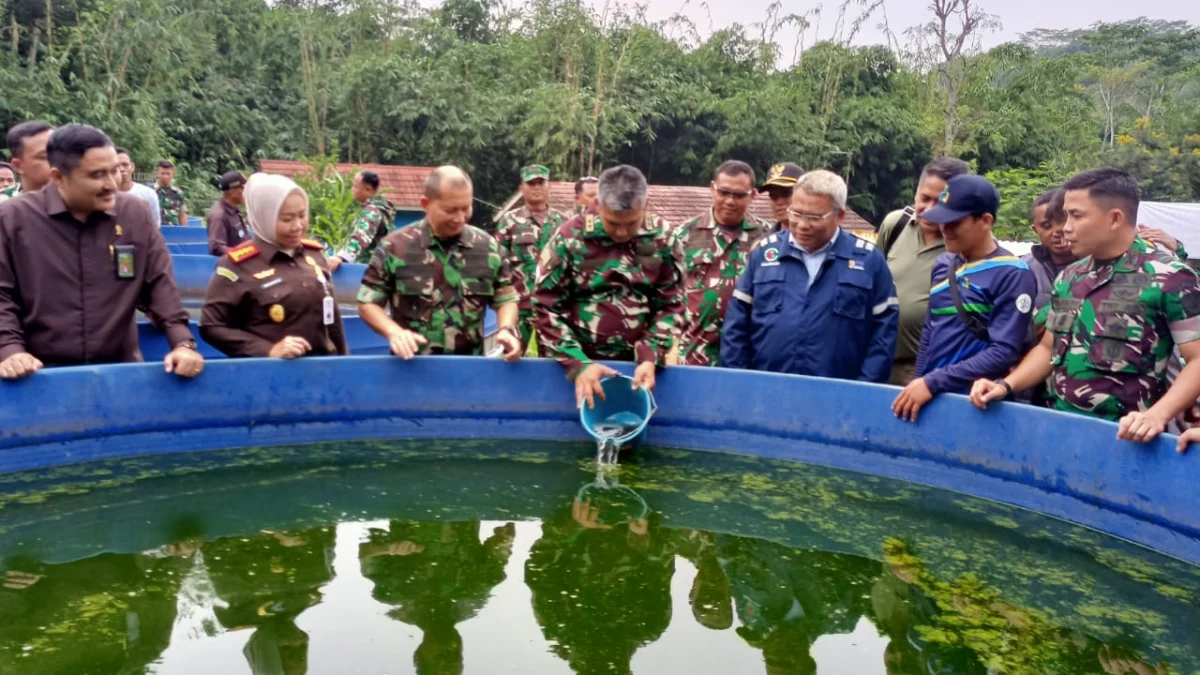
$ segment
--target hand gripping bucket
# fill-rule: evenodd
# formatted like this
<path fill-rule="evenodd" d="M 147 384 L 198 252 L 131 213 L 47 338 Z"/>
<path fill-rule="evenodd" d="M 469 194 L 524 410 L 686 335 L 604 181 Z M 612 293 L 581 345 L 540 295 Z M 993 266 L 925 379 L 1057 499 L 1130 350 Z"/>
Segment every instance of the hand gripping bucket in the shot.
<path fill-rule="evenodd" d="M 602 401 L 599 396 L 595 397 L 595 407 L 590 409 L 585 402 L 580 409 L 581 423 L 586 431 L 598 440 L 612 439 L 620 445 L 627 445 L 639 442 L 651 418 L 658 408 L 651 392 L 645 389 L 632 389 L 632 378 L 624 376 L 615 376 L 600 380 L 606 398 Z"/>

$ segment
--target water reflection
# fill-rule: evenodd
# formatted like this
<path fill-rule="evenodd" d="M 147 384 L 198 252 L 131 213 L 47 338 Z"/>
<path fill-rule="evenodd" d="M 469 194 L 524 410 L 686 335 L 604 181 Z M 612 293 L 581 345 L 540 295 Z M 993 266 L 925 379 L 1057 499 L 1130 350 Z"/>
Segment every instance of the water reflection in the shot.
<path fill-rule="evenodd" d="M 308 673 L 765 673 L 779 675 L 837 672 L 898 675 L 1001 673 L 1092 673 L 1160 675 L 1175 671 L 1140 656 L 1146 645 L 1082 634 L 1068 618 L 1017 603 L 975 574 L 939 575 L 906 540 L 874 538 L 872 555 L 785 545 L 772 536 L 737 536 L 766 519 L 736 511 L 734 499 L 715 505 L 698 498 L 686 507 L 733 515 L 705 520 L 694 510 L 683 520 L 675 492 L 644 488 L 653 482 L 643 466 L 638 490 L 619 483 L 625 467 L 582 485 L 556 483 L 550 498 L 519 509 L 494 509 L 395 502 L 383 514 L 360 508 L 274 529 L 222 527 L 241 536 L 211 536 L 214 521 L 195 515 L 168 526 L 165 544 L 139 553 L 107 553 L 69 562 L 45 563 L 30 555 L 3 559 L 4 582 L 0 592 L 0 673 L 156 672 L 297 675 Z M 751 484 L 758 499 L 795 500 L 760 482 Z M 498 495 L 520 492 L 498 480 L 477 482 Z M 1165 636 L 1156 614 L 1129 614 Z M 1121 564 L 1149 577 L 1156 572 L 1128 557 Z M 299 480 L 290 490 L 309 496 L 317 491 Z M 850 512 L 831 499 L 828 508 L 844 519 Z M 1061 592 L 1064 584 L 1051 581 L 1037 588 Z M 701 530 L 681 524 L 727 523 Z M 478 512 L 501 520 L 469 519 Z M 414 477 L 405 494 L 422 486 Z"/>

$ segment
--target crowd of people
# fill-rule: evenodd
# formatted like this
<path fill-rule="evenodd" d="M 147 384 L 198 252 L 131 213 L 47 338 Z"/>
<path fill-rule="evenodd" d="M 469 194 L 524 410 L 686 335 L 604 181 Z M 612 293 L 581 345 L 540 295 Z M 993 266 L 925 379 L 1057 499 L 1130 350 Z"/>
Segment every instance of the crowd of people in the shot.
<path fill-rule="evenodd" d="M 978 408 L 1007 398 L 1119 422 L 1118 438 L 1142 442 L 1190 426 L 1200 390 L 1200 282 L 1177 240 L 1137 225 L 1139 186 L 1126 172 L 1105 167 L 1079 174 L 1031 204 L 1031 226 L 1041 242 L 1020 259 L 999 245 L 992 233 L 1002 197 L 993 185 L 956 158 L 938 158 L 923 169 L 912 205 L 888 215 L 873 242 L 843 230 L 849 187 L 839 175 L 780 162 L 759 182 L 752 166 L 730 159 L 713 171 L 711 209 L 684 223 L 671 224 L 649 211 L 646 179 L 638 169 L 624 164 L 576 181 L 577 212 L 561 214 L 549 205 L 550 169 L 534 163 L 519 172 L 522 207 L 503 214 L 493 234 L 470 224 L 475 200 L 471 178 L 459 167 L 441 166 L 430 174 L 420 201 L 426 217 L 400 229 L 375 173 L 363 170 L 353 178 L 354 197 L 363 207 L 348 242 L 337 250 L 307 237 L 309 208 L 306 192 L 286 176 L 229 172 L 217 183 L 223 195 L 208 213 L 210 253 L 220 256 L 201 312 L 200 335 L 229 357 L 293 357 L 348 354 L 331 272 L 346 263 L 367 264 L 357 296 L 359 316 L 402 358 L 434 354 L 482 355 L 484 312 L 494 308 L 499 324 L 494 355 L 514 362 L 528 352 L 556 359 L 575 386 L 577 405 L 592 405 L 614 370 L 600 361 L 634 362 L 634 386 L 652 388 L 662 368 L 678 365 L 736 368 L 898 385 L 893 414 L 916 423 L 921 409 L 940 393 L 965 393 Z M 133 182 L 134 163 L 102 132 L 86 125 L 27 122 L 9 131 L 10 164 L 0 165 L 0 181 L 19 178 L 0 198 L 0 379 L 27 377 L 43 367 L 140 360 L 135 321 L 139 309 L 164 331 L 172 347 L 164 369 L 191 378 L 204 369 L 174 282 L 160 227 L 187 223 L 187 208 L 169 161 L 158 163 L 155 190 Z M 773 223 L 753 217 L 748 206 L 761 194 L 772 203 Z M 1185 430 L 1179 448 L 1200 432 Z"/>

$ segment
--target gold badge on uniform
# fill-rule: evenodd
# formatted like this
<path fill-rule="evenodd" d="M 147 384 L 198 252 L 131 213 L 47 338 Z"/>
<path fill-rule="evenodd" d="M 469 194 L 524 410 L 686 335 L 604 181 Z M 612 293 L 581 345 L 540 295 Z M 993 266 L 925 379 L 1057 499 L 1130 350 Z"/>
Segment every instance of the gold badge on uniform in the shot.
<path fill-rule="evenodd" d="M 316 264 L 315 260 L 310 256 L 306 255 L 304 259 L 307 264 L 315 266 Z"/>
<path fill-rule="evenodd" d="M 274 268 L 269 268 L 269 269 L 255 273 L 254 276 L 255 279 L 260 280 L 273 276 L 276 272 Z"/>
<path fill-rule="evenodd" d="M 123 230 L 121 225 L 117 224 L 115 227 L 115 237 L 119 237 L 123 236 Z"/>
<path fill-rule="evenodd" d="M 279 323 L 283 322 L 285 318 L 285 312 L 282 305 L 276 304 L 269 307 L 269 315 L 272 321 Z"/>

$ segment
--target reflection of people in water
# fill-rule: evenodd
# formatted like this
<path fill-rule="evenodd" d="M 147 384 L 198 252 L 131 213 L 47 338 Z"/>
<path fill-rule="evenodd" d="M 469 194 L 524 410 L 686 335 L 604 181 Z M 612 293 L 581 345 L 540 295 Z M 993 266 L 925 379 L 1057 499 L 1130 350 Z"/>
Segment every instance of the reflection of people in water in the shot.
<path fill-rule="evenodd" d="M 568 662 L 576 673 L 621 675 L 630 672 L 632 656 L 638 648 L 659 638 L 669 624 L 671 615 L 670 581 L 674 571 L 674 560 L 665 535 L 641 508 L 637 513 L 627 509 L 628 502 L 616 505 L 632 492 L 623 487 L 620 491 L 596 490 L 544 520 L 541 539 L 533 545 L 525 572 L 526 582 L 532 593 L 534 612 L 546 639 L 554 643 L 554 652 Z"/>
<path fill-rule="evenodd" d="M 414 655 L 414 666 L 420 675 L 442 674 L 455 675 L 463 671 L 462 640 L 455 625 L 476 615 L 486 603 L 493 588 L 505 579 L 505 566 L 511 554 L 515 528 L 513 524 L 497 527 L 486 541 L 480 542 L 480 522 L 427 522 L 391 521 L 388 531 L 372 530 L 369 540 L 360 546 L 360 556 L 363 574 L 375 583 L 373 595 L 377 600 L 395 607 L 388 616 L 423 630 L 422 642 Z"/>
<path fill-rule="evenodd" d="M 713 533 L 687 529 L 673 531 L 673 541 L 676 554 L 692 563 L 698 570 L 689 594 L 689 602 L 695 619 L 700 625 L 713 630 L 726 630 L 732 626 L 733 616 L 730 584 L 721 566 L 717 551 L 717 537 Z"/>
<path fill-rule="evenodd" d="M 792 549 L 774 542 L 718 534 L 718 551 L 721 564 L 731 584 L 734 603 L 742 624 L 737 631 L 748 643 L 762 650 L 767 674 L 772 675 L 816 673 L 816 665 L 809 652 L 812 641 L 821 635 L 852 632 L 860 617 L 866 614 L 868 602 L 862 595 L 878 574 L 877 562 L 849 555 Z"/>
<path fill-rule="evenodd" d="M 331 556 L 335 533 L 331 526 L 290 533 L 265 531 L 253 537 L 228 537 L 205 543 L 202 550 L 215 591 L 228 607 L 218 606 L 215 611 L 218 619 L 227 630 L 255 629 L 243 652 L 254 675 L 303 675 L 307 671 L 308 635 L 294 624 L 296 617 L 321 599 L 319 589 L 332 578 Z"/>
<path fill-rule="evenodd" d="M 166 650 L 176 612 L 176 593 L 188 564 L 185 559 L 109 553 L 67 563 L 46 564 L 28 560 L 5 560 L 5 565 L 11 571 L 0 591 L 0 673 L 29 673 L 142 672 Z"/>

